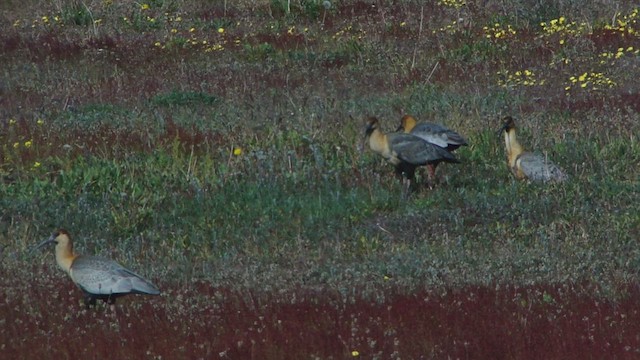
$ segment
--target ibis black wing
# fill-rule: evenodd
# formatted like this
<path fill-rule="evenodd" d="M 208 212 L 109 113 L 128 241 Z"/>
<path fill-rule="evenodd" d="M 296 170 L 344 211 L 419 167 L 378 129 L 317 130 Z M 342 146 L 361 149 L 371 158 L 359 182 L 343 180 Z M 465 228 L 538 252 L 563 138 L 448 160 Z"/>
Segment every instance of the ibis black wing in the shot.
<path fill-rule="evenodd" d="M 451 151 L 461 146 L 467 145 L 467 141 L 461 135 L 456 132 L 441 125 L 430 123 L 421 123 L 412 128 L 411 134 L 419 137 L 433 144 Z"/>
<path fill-rule="evenodd" d="M 436 164 L 440 162 L 460 162 L 450 152 L 443 148 L 428 142 L 416 136 L 409 134 L 395 133 L 393 134 L 388 134 L 388 137 L 391 149 L 399 159 L 413 165 L 417 165 Z"/>

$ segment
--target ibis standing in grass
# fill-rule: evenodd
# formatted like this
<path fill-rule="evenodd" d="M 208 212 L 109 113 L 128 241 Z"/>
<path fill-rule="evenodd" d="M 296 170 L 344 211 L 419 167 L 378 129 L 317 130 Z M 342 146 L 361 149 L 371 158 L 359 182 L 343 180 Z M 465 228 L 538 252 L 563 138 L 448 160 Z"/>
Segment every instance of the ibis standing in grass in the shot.
<path fill-rule="evenodd" d="M 564 171 L 548 159 L 546 155 L 537 154 L 525 151 L 517 139 L 515 122 L 513 118 L 509 116 L 504 118 L 504 123 L 499 132 L 504 132 L 504 136 L 507 156 L 507 163 L 510 170 L 517 180 L 527 179 L 536 182 L 541 182 L 545 183 L 554 182 L 563 182 L 569 178 Z"/>
<path fill-rule="evenodd" d="M 415 175 L 415 170 L 418 166 L 429 165 L 436 165 L 442 162 L 446 162 L 455 163 L 459 162 L 450 152 L 443 148 L 430 143 L 419 137 L 409 134 L 396 132 L 386 134 L 380 129 L 380 125 L 377 118 L 371 117 L 368 120 L 365 132 L 365 142 L 368 142 L 370 148 L 395 166 L 396 172 L 398 175 L 403 177 L 403 181 L 405 185 L 405 190 L 408 190 Z"/>
<path fill-rule="evenodd" d="M 444 126 L 437 124 L 424 122 L 422 123 L 417 123 L 416 119 L 410 115 L 406 115 L 401 118 L 401 123 L 397 130 L 406 133 L 419 137 L 432 144 L 445 149 L 450 152 L 454 151 L 461 146 L 467 146 L 468 144 L 465 138 L 456 132 Z M 437 163 L 432 164 L 427 164 L 430 178 L 435 180 L 435 172 Z"/>
<path fill-rule="evenodd" d="M 70 277 L 73 282 L 85 293 L 85 304 L 88 309 L 90 305 L 95 305 L 97 299 L 103 300 L 113 308 L 116 298 L 129 294 L 143 294 L 156 295 L 160 294 L 160 290 L 153 284 L 139 275 L 129 270 L 112 260 L 99 257 L 76 254 L 73 249 L 73 243 L 68 232 L 61 229 L 56 231 L 46 240 L 41 243 L 37 248 L 50 244 L 55 244 L 55 255 L 57 263 Z"/>

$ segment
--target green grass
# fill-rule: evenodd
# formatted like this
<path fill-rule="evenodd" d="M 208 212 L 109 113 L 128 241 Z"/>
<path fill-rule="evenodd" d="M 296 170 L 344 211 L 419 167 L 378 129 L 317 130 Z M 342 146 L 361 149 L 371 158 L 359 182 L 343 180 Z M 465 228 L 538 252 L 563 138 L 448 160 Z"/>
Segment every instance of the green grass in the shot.
<path fill-rule="evenodd" d="M 348 148 L 341 157 L 334 146 L 314 144 L 294 131 L 270 133 L 270 146 L 259 149 L 253 143 L 239 155 L 209 149 L 201 153 L 189 152 L 177 141 L 148 153 L 134 153 L 115 159 L 87 156 L 53 158 L 39 169 L 25 171 L 19 177 L 33 180 L 2 184 L 2 206 L 11 219 L 32 219 L 31 234 L 40 238 L 57 225 L 76 230 L 81 245 L 99 251 L 114 251 L 134 261 L 136 253 L 127 255 L 138 239 L 145 239 L 156 259 L 181 259 L 183 267 L 193 262 L 220 263 L 242 256 L 265 264 L 289 258 L 292 253 L 311 260 L 301 270 L 313 275 L 326 265 L 344 271 L 353 268 L 372 273 L 381 281 L 386 273 L 416 284 L 432 283 L 439 286 L 500 282 L 530 283 L 564 281 L 612 284 L 611 276 L 635 276 L 638 253 L 631 248 L 637 234 L 638 188 L 623 166 L 604 166 L 621 156 L 637 156 L 638 148 L 618 142 L 597 146 L 583 141 L 551 151 L 564 167 L 579 171 L 565 157 L 576 154 L 595 161 L 585 169 L 585 175 L 572 174 L 572 181 L 564 185 L 546 186 L 513 181 L 503 163 L 499 139 L 492 130 L 469 138 L 473 145 L 458 152 L 464 164 L 441 166 L 442 185 L 433 190 L 422 189 L 413 194 L 409 202 L 401 200 L 401 186 L 392 176 L 390 167 L 368 153 L 360 154 Z M 433 270 L 433 263 L 443 265 L 447 272 L 446 283 Z M 276 283 L 288 266 L 271 268 Z M 91 239 L 111 239 L 104 248 L 91 243 Z M 196 276 L 216 280 L 213 275 L 201 272 Z M 28 250 L 28 241 L 22 241 L 21 249 Z M 615 275 L 608 264 L 617 263 Z M 15 231 L 6 222 L 5 232 Z M 337 280 L 320 277 L 316 281 Z"/>

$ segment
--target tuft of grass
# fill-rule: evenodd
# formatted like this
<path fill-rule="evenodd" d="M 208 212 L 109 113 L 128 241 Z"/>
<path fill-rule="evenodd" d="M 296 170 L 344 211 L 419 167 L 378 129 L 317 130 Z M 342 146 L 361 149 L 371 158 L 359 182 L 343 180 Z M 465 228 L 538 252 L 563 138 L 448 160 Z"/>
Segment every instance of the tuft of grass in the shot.
<path fill-rule="evenodd" d="M 156 95 L 150 99 L 152 104 L 160 106 L 201 106 L 199 105 L 212 106 L 220 102 L 219 98 L 213 95 L 199 92 L 185 92 L 174 90 L 172 92 L 165 94 L 160 94 Z"/>
<path fill-rule="evenodd" d="M 69 25 L 84 26 L 84 27 L 88 26 L 93 25 L 95 19 L 89 7 L 84 3 L 79 3 L 77 2 L 72 4 L 66 4 L 62 7 L 61 12 L 61 16 L 63 23 Z"/>
<path fill-rule="evenodd" d="M 247 44 L 244 45 L 244 49 L 245 55 L 247 60 L 251 62 L 262 62 L 266 60 L 275 53 L 275 49 L 271 44 L 267 43 L 263 43 L 261 44 L 257 44 L 253 45 Z"/>

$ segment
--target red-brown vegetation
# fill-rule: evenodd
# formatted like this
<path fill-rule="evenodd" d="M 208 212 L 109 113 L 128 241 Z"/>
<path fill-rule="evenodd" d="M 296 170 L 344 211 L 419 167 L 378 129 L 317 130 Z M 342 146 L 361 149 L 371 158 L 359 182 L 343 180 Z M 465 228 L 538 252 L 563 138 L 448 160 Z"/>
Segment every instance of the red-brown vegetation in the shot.
<path fill-rule="evenodd" d="M 153 357 L 172 358 L 290 359 L 314 356 L 322 358 L 348 358 L 357 352 L 362 358 L 455 358 L 530 359 L 637 358 L 640 347 L 640 314 L 638 307 L 640 292 L 632 286 L 622 300 L 606 300 L 580 286 L 569 284 L 526 286 L 469 286 L 460 289 L 419 291 L 408 294 L 393 288 L 386 289 L 383 301 L 355 290 L 355 295 L 344 295 L 335 290 L 302 288 L 276 293 L 257 293 L 248 289 L 219 288 L 207 283 L 194 283 L 182 286 L 167 283 L 160 298 L 131 296 L 119 302 L 116 317 L 111 316 L 108 308 L 101 307 L 85 311 L 79 303 L 82 293 L 62 277 L 48 276 L 29 285 L 4 277 L 1 286 L 8 291 L 0 307 L 2 323 L 0 351 L 11 358 L 98 358 L 102 357 L 135 358 Z M 33 269 L 41 274 L 48 269 Z"/>

